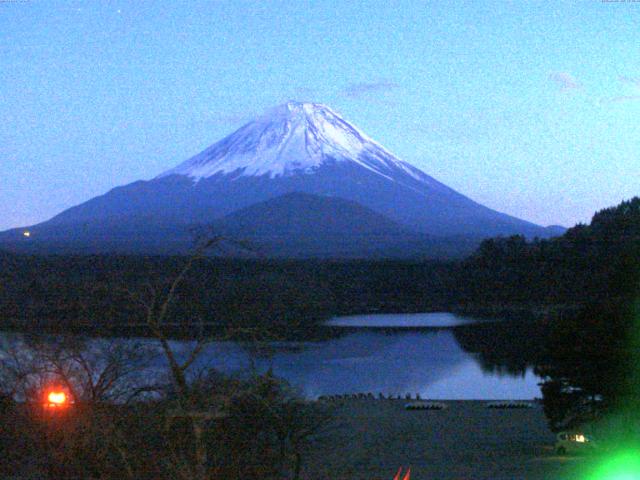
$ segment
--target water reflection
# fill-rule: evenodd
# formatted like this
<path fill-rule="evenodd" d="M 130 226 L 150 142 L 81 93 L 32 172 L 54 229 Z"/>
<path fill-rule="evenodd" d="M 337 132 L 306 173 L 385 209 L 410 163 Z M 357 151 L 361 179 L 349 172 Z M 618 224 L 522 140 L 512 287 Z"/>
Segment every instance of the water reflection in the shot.
<path fill-rule="evenodd" d="M 544 364 L 546 353 L 544 347 L 548 342 L 549 324 L 545 321 L 538 321 L 530 319 L 510 319 L 505 321 L 487 322 L 458 327 L 452 330 L 456 340 L 463 350 L 474 355 L 479 365 L 486 373 L 496 375 L 524 376 L 531 370 L 534 365 Z"/>
<path fill-rule="evenodd" d="M 329 326 L 372 328 L 414 328 L 418 327 L 427 328 L 444 328 L 477 323 L 478 319 L 468 316 L 457 315 L 449 312 L 436 312 L 432 313 L 404 314 L 371 314 L 336 317 L 325 323 Z"/>
<path fill-rule="evenodd" d="M 537 378 L 529 370 L 517 377 L 491 374 L 482 368 L 475 355 L 470 354 L 461 349 L 451 330 L 425 330 L 391 334 L 368 331 L 349 334 L 340 338 L 318 343 L 308 344 L 298 352 L 275 352 L 271 358 L 254 359 L 259 370 L 272 368 L 275 374 L 283 377 L 301 388 L 305 395 L 312 398 L 320 395 L 365 392 L 399 395 L 419 393 L 423 398 L 446 399 L 474 399 L 533 398 L 540 395 Z M 217 345 L 212 345 L 212 349 L 205 354 L 203 361 L 215 364 L 218 368 L 229 371 L 223 356 L 216 354 Z"/>
<path fill-rule="evenodd" d="M 447 315 L 437 314 L 431 318 L 421 318 L 421 322 L 435 322 L 438 328 L 429 328 L 397 330 L 347 329 L 338 337 L 316 342 L 281 342 L 260 346 L 243 344 L 236 342 L 213 342 L 206 347 L 192 369 L 193 373 L 211 368 L 227 373 L 246 374 L 265 371 L 271 368 L 275 374 L 286 379 L 306 396 L 312 398 L 322 395 L 367 392 L 397 395 L 418 394 L 423 398 L 444 399 L 529 399 L 540 396 L 538 381 L 518 347 L 507 345 L 509 332 L 506 327 L 486 324 L 470 325 L 468 319 Z M 397 328 L 398 322 L 416 328 L 417 316 L 399 316 L 394 314 L 386 326 L 382 315 L 373 319 L 378 327 L 392 326 Z M 160 376 L 165 366 L 163 356 L 154 356 L 153 365 L 147 367 L 147 377 Z M 176 341 L 171 343 L 181 356 L 186 356 L 193 342 Z M 16 342 L 20 335 L 4 334 L 0 338 L 3 344 Z M 153 340 L 140 340 L 147 347 L 158 348 Z M 350 317 L 349 322 L 363 323 L 365 318 L 357 319 Z M 441 328 L 448 322 L 458 325 L 454 328 Z M 96 344 L 108 341 L 101 339 L 89 341 Z M 133 342 L 120 339 L 115 342 Z"/>

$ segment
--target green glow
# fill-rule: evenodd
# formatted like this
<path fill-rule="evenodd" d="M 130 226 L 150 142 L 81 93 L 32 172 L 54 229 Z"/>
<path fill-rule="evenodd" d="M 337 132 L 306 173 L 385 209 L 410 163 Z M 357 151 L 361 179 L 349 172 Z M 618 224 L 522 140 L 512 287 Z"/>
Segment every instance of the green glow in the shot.
<path fill-rule="evenodd" d="M 616 453 L 598 462 L 595 467 L 588 475 L 584 476 L 584 480 L 640 480 L 640 451 L 635 449 Z"/>

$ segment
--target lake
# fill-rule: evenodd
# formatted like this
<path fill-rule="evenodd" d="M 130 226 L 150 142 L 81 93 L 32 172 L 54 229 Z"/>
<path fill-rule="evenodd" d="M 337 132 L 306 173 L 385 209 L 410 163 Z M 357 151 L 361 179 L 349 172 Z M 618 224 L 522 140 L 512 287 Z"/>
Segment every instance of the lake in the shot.
<path fill-rule="evenodd" d="M 419 394 L 422 398 L 441 399 L 531 399 L 541 396 L 538 379 L 528 367 L 516 374 L 486 367 L 476 353 L 465 351 L 456 338 L 456 328 L 473 328 L 474 319 L 447 313 L 427 313 L 423 314 L 361 315 L 335 318 L 326 323 L 338 334 L 329 340 L 306 342 L 277 342 L 258 348 L 234 342 L 213 342 L 206 347 L 194 366 L 195 370 L 212 367 L 226 373 L 263 372 L 271 368 L 276 375 L 285 378 L 307 398 L 316 398 L 321 395 L 356 393 L 368 393 L 390 395 Z M 173 341 L 172 345 L 184 356 L 193 342 Z M 4 344 L 12 338 L 17 334 L 3 334 Z M 155 346 L 155 341 L 146 339 L 141 341 Z M 108 340 L 92 340 L 97 344 Z M 158 359 L 156 368 L 163 367 Z"/>
<path fill-rule="evenodd" d="M 436 312 L 432 313 L 404 314 L 368 314 L 348 316 L 336 317 L 326 322 L 328 326 L 363 328 L 444 328 L 470 324 L 481 321 L 473 317 L 458 315 L 447 312 Z"/>

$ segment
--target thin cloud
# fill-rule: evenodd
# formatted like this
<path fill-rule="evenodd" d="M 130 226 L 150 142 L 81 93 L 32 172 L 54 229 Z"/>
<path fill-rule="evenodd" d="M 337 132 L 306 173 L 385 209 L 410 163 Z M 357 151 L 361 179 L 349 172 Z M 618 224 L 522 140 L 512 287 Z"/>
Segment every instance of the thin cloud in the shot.
<path fill-rule="evenodd" d="M 637 87 L 640 87 L 640 77 L 631 77 L 621 76 L 620 75 L 619 80 L 624 83 L 628 83 L 633 85 Z"/>
<path fill-rule="evenodd" d="M 219 123 L 230 126 L 237 126 L 245 123 L 250 120 L 250 116 L 248 116 L 246 112 L 243 113 L 239 112 L 233 112 L 225 114 L 220 115 L 220 114 L 215 115 L 215 117 Z"/>
<path fill-rule="evenodd" d="M 568 72 L 552 72 L 549 76 L 549 80 L 553 81 L 560 87 L 561 91 L 567 91 L 571 90 L 580 89 L 581 87 L 580 83 Z"/>
<path fill-rule="evenodd" d="M 609 102 L 614 103 L 619 103 L 636 101 L 640 100 L 640 95 L 625 95 L 623 96 L 619 96 L 609 99 Z"/>
<path fill-rule="evenodd" d="M 295 89 L 294 90 L 294 98 L 300 101 L 309 101 L 316 97 L 316 91 L 313 89 L 305 87 L 300 87 Z"/>
<path fill-rule="evenodd" d="M 619 95 L 614 97 L 608 98 L 603 100 L 602 103 L 622 103 L 640 101 L 640 94 L 636 93 L 632 93 L 625 95 Z M 640 77 L 635 77 L 619 76 L 618 79 L 622 83 L 631 85 L 636 88 L 631 88 L 631 91 L 637 91 L 638 88 L 640 88 Z"/>
<path fill-rule="evenodd" d="M 387 93 L 401 87 L 398 83 L 388 80 L 382 80 L 374 82 L 361 82 L 348 85 L 342 92 L 346 97 L 356 99 L 371 95 L 377 93 Z"/>

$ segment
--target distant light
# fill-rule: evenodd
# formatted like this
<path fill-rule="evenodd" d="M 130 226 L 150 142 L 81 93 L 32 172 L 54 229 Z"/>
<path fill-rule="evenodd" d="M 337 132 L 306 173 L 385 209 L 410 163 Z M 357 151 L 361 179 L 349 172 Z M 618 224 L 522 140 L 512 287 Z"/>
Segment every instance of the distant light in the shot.
<path fill-rule="evenodd" d="M 52 408 L 57 408 L 66 406 L 67 402 L 67 397 L 66 393 L 59 391 L 52 391 L 48 393 L 46 406 Z"/>
<path fill-rule="evenodd" d="M 23 236 L 29 238 L 31 236 L 31 232 L 29 231 L 24 231 L 23 234 Z"/>

